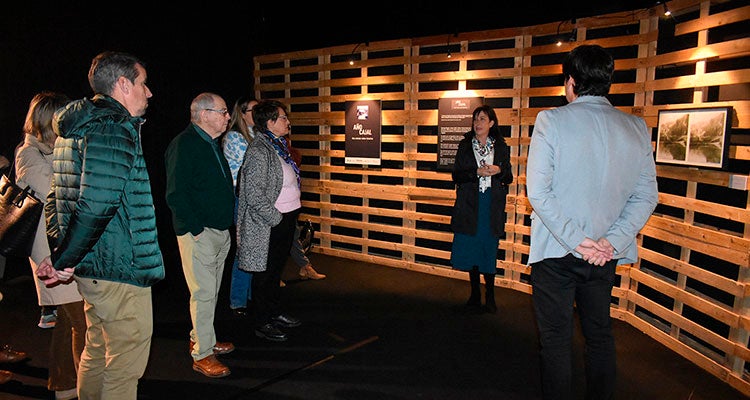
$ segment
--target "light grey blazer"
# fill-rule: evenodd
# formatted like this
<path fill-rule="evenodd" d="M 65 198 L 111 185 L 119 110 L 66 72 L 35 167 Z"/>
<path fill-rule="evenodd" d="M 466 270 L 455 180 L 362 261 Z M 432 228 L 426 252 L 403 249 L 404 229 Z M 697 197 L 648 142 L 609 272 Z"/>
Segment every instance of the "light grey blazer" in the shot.
<path fill-rule="evenodd" d="M 655 166 L 650 133 L 643 119 L 617 110 L 604 96 L 582 96 L 567 105 L 554 109 L 541 111 L 537 116 L 532 135 L 527 164 L 527 196 L 532 206 L 529 264 L 548 258 L 558 258 L 570 253 L 577 257 L 582 258 L 574 249 L 587 237 L 596 240 L 605 236 L 614 247 L 618 264 L 634 263 L 638 257 L 635 239 L 657 205 L 658 197 Z"/>
<path fill-rule="evenodd" d="M 247 271 L 265 271 L 269 247 L 271 228 L 279 224 L 282 219 L 282 214 L 275 207 L 275 203 L 281 191 L 283 182 L 283 172 L 280 158 L 267 137 L 259 133 L 246 150 L 238 178 L 238 187 L 239 193 L 237 223 L 237 252 L 239 260 L 238 268 Z"/>

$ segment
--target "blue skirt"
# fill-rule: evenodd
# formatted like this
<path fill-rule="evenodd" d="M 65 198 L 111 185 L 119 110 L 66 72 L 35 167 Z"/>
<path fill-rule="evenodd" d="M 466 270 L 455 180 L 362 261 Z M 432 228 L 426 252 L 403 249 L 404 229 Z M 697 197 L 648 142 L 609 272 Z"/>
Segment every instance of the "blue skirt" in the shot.
<path fill-rule="evenodd" d="M 470 271 L 472 267 L 477 266 L 480 273 L 496 274 L 497 253 L 499 241 L 499 237 L 495 236 L 490 225 L 490 216 L 491 192 L 488 188 L 484 193 L 480 192 L 478 206 L 479 206 L 477 230 L 476 235 L 469 235 L 455 232 L 451 252 L 451 263 L 454 269 L 465 271 Z"/>

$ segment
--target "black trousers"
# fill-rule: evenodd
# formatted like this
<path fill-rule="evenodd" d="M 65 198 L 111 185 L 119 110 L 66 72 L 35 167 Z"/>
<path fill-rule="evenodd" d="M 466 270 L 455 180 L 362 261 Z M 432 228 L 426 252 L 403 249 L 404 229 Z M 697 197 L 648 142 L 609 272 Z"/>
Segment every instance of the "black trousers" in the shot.
<path fill-rule="evenodd" d="M 577 309 L 585 342 L 586 399 L 606 400 L 614 398 L 616 370 L 616 354 L 610 314 L 611 294 L 615 276 L 616 260 L 612 260 L 600 268 L 570 254 L 562 258 L 547 259 L 532 264 L 531 278 L 533 304 L 539 333 L 543 398 L 561 400 L 574 399 L 572 380 L 572 340 L 574 329 L 574 304 Z"/>
<path fill-rule="evenodd" d="M 252 293 L 255 316 L 255 326 L 259 327 L 271 322 L 271 318 L 281 314 L 281 291 L 280 284 L 282 272 L 290 252 L 295 231 L 297 220 L 300 210 L 299 209 L 282 214 L 282 221 L 271 229 L 268 255 L 267 259 L 266 270 L 262 272 L 254 272 L 252 280 Z"/>

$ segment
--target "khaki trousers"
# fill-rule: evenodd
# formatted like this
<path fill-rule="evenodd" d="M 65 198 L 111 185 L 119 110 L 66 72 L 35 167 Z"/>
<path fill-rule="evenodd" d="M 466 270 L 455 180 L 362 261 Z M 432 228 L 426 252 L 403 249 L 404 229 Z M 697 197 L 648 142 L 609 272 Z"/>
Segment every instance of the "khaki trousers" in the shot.
<path fill-rule="evenodd" d="M 209 228 L 205 228 L 197 237 L 189 233 L 177 237 L 184 275 L 190 294 L 190 311 L 192 326 L 190 333 L 190 338 L 195 344 L 191 353 L 194 360 L 199 360 L 213 354 L 213 348 L 217 341 L 214 326 L 214 317 L 226 258 L 230 249 L 231 241 L 228 230 L 220 230 Z"/>
<path fill-rule="evenodd" d="M 78 395 L 80 400 L 104 399 L 111 400 L 136 400 L 138 380 L 142 377 L 148 361 L 153 327 L 151 288 L 97 279 L 75 277 L 79 290 L 83 298 L 87 325 L 85 346 L 80 361 L 78 373 Z"/>

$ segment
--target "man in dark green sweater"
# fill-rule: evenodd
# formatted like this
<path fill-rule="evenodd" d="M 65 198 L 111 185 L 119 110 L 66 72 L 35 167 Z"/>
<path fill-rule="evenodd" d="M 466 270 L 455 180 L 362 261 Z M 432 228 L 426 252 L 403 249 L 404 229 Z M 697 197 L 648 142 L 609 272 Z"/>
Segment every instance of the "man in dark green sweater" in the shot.
<path fill-rule="evenodd" d="M 193 369 L 209 377 L 217 378 L 229 375 L 230 369 L 214 356 L 234 351 L 234 344 L 226 342 L 217 342 L 214 326 L 214 315 L 226 257 L 230 248 L 230 238 L 229 229 L 233 223 L 234 199 L 233 183 L 230 169 L 220 147 L 219 138 L 226 129 L 230 118 L 225 101 L 218 95 L 211 93 L 201 93 L 193 100 L 190 107 L 191 123 L 186 129 L 173 139 L 166 151 L 165 157 L 167 178 L 166 200 L 172 212 L 172 218 L 180 252 L 183 271 L 190 293 L 190 311 L 193 328 L 190 332 L 190 349 L 193 360 Z"/>

